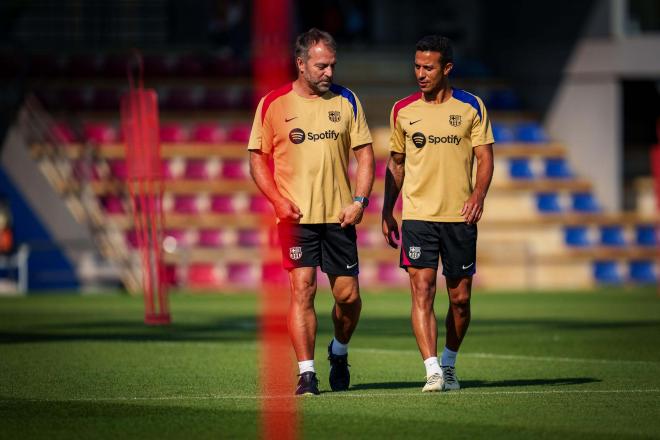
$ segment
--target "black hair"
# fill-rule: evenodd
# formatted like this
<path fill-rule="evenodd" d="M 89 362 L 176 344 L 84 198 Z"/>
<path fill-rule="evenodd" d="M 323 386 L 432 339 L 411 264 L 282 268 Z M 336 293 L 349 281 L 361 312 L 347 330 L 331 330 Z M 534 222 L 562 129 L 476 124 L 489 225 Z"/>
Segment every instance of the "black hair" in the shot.
<path fill-rule="evenodd" d="M 441 65 L 445 65 L 448 63 L 453 62 L 453 46 L 450 39 L 439 35 L 427 35 L 419 40 L 416 44 L 416 51 L 427 52 L 425 51 L 439 52 L 441 55 Z"/>
<path fill-rule="evenodd" d="M 311 29 L 301 34 L 296 38 L 294 54 L 295 54 L 295 58 L 301 57 L 304 61 L 307 61 L 309 57 L 309 48 L 321 42 L 322 42 L 335 53 L 337 48 L 334 38 L 327 32 L 312 27 Z"/>

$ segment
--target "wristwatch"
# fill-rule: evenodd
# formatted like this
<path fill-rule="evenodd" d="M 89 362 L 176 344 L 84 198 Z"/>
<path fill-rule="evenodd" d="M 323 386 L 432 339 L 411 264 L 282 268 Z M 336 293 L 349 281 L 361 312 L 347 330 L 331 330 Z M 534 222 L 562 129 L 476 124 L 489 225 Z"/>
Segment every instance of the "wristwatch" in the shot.
<path fill-rule="evenodd" d="M 367 197 L 359 196 L 355 196 L 353 199 L 354 202 L 360 202 L 363 206 L 363 208 L 366 208 L 369 204 L 369 200 Z"/>

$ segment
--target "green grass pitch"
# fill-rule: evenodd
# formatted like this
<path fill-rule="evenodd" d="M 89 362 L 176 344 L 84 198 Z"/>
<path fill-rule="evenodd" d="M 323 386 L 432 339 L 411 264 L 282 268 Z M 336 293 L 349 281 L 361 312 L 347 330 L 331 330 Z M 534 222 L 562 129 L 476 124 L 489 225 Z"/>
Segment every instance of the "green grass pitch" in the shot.
<path fill-rule="evenodd" d="M 408 293 L 363 294 L 363 316 L 350 347 L 352 390 L 344 393 L 330 393 L 325 348 L 331 336 L 330 294 L 320 291 L 316 300 L 319 322 L 316 356 L 322 396 L 299 398 L 300 438 L 610 438 L 615 439 L 660 437 L 660 300 L 654 287 L 624 290 L 609 289 L 590 292 L 517 294 L 474 292 L 472 325 L 458 358 L 457 371 L 463 387 L 460 392 L 421 394 L 424 371 L 410 328 Z M 258 438 L 257 295 L 200 296 L 179 294 L 172 296 L 173 326 L 151 329 L 142 325 L 142 300 L 122 295 L 85 296 L 75 295 L 45 295 L 22 298 L 0 298 L 0 438 L 165 438 Z M 438 315 L 445 316 L 446 294 L 436 300 Z"/>

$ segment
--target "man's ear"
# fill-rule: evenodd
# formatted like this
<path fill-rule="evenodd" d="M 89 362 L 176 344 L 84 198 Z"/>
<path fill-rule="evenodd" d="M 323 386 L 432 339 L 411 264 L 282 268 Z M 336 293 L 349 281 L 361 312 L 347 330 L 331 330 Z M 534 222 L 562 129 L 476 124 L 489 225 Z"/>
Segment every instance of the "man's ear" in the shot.
<path fill-rule="evenodd" d="M 444 73 L 445 76 L 449 75 L 449 74 L 453 67 L 453 63 L 450 62 L 446 64 L 445 65 L 443 69 Z"/>

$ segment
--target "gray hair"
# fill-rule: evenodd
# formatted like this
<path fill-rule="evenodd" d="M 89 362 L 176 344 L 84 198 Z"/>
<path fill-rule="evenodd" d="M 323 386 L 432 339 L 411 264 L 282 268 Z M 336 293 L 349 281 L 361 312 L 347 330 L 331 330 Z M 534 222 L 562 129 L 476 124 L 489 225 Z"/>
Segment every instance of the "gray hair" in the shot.
<path fill-rule="evenodd" d="M 337 45 L 333 37 L 327 32 L 312 27 L 311 29 L 301 34 L 296 38 L 294 55 L 295 53 L 295 58 L 301 57 L 306 62 L 309 58 L 309 49 L 320 42 L 322 42 L 335 53 L 337 49 Z"/>

